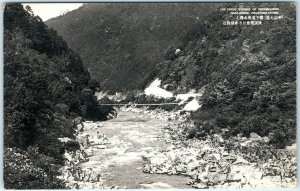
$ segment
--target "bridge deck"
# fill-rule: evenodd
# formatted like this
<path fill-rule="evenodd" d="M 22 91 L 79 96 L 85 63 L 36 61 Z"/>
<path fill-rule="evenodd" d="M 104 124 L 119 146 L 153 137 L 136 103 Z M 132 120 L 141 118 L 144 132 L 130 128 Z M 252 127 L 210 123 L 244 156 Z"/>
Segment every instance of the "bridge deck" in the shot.
<path fill-rule="evenodd" d="M 109 105 L 113 106 L 128 105 L 142 105 L 146 106 L 151 105 L 177 105 L 180 103 L 167 103 L 153 104 L 138 104 L 130 103 L 132 104 L 127 104 L 123 103 L 125 104 L 98 104 L 101 105 Z"/>

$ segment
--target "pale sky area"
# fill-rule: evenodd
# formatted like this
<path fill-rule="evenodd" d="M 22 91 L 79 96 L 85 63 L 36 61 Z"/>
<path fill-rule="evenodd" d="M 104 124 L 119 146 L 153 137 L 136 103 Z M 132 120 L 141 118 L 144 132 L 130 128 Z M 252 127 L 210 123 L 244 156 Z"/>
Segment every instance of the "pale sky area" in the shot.
<path fill-rule="evenodd" d="M 66 11 L 71 11 L 80 7 L 83 3 L 23 3 L 24 9 L 28 4 L 32 9 L 34 14 L 39 16 L 43 21 L 45 21 L 51 18 L 56 17 L 60 15 Z"/>

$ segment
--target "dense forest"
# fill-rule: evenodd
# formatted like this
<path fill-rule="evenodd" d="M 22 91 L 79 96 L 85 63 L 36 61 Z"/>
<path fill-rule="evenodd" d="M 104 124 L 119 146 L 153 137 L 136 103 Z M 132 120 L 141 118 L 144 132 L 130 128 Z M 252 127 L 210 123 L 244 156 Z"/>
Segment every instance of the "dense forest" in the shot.
<path fill-rule="evenodd" d="M 83 58 L 83 63 L 89 68 L 95 72 L 92 77 L 103 80 L 103 89 L 114 91 L 137 89 L 143 89 L 152 80 L 157 77 L 162 80 L 162 86 L 174 93 L 186 93 L 193 89 L 197 90 L 205 89 L 204 94 L 201 99 L 202 108 L 193 114 L 192 118 L 196 124 L 196 128 L 186 130 L 190 138 L 204 136 L 208 133 L 219 132 L 223 129 L 228 129 L 228 136 L 242 134 L 248 137 L 251 132 L 255 132 L 262 136 L 268 136 L 274 145 L 281 148 L 294 142 L 296 137 L 296 23 L 295 4 L 289 3 L 257 3 L 239 4 L 231 3 L 217 4 L 201 3 L 189 4 L 181 3 L 143 4 L 113 4 L 85 4 L 79 9 L 48 21 L 47 25 L 54 27 Z M 284 18 L 279 20 L 263 21 L 263 25 L 251 26 L 244 25 L 230 26 L 224 26 L 222 23 L 225 17 L 224 12 L 220 12 L 219 7 L 277 7 Z M 176 48 L 181 51 L 176 53 Z"/>
<path fill-rule="evenodd" d="M 190 28 L 198 23 L 200 19 L 214 11 L 216 7 L 222 4 L 202 3 L 102 3 L 87 3 L 78 9 L 61 16 L 46 21 L 47 25 L 54 28 L 68 43 L 71 48 L 79 53 L 82 59 L 84 64 L 90 72 L 92 78 L 99 81 L 103 88 L 112 92 L 139 89 L 143 89 L 153 78 L 157 73 L 156 67 L 158 63 L 162 61 L 165 51 L 172 47 L 176 49 L 174 45 L 175 40 L 186 33 Z"/>
<path fill-rule="evenodd" d="M 165 56 L 166 60 L 159 64 L 159 77 L 167 90 L 184 93 L 191 89 L 205 88 L 204 94 L 200 101 L 203 107 L 193 114 L 193 119 L 196 123 L 196 129 L 188 129 L 189 137 L 201 137 L 208 133 L 219 132 L 223 129 L 228 129 L 228 136 L 234 136 L 240 133 L 248 137 L 251 132 L 255 132 L 262 136 L 269 136 L 271 143 L 280 148 L 295 142 L 296 136 L 296 13 L 294 4 L 277 3 L 279 4 L 256 3 L 254 7 L 278 7 L 285 19 L 273 21 L 263 21 L 263 25 L 253 26 L 222 26 L 224 15 L 218 11 L 201 21 L 177 42 L 177 46 L 182 50 L 177 56 L 174 50 L 170 50 Z M 237 4 L 228 4 L 229 7 L 237 7 Z M 246 5 L 251 8 L 251 3 Z"/>
<path fill-rule="evenodd" d="M 67 43 L 52 30 L 47 27 L 38 16 L 34 16 L 30 7 L 23 8 L 22 4 L 6 4 L 4 12 L 4 145 L 4 176 L 5 188 L 12 189 L 41 188 L 65 188 L 64 184 L 56 178 L 59 168 L 63 163 L 62 154 L 67 150 L 79 149 L 79 144 L 75 141 L 69 144 L 63 144 L 57 140 L 61 137 L 73 138 L 75 124 L 73 122 L 74 118 L 80 116 L 84 119 L 91 120 L 105 120 L 108 112 L 112 109 L 99 106 L 94 93 L 99 84 L 90 78 L 88 71 L 84 68 L 79 55 L 68 48 Z"/>

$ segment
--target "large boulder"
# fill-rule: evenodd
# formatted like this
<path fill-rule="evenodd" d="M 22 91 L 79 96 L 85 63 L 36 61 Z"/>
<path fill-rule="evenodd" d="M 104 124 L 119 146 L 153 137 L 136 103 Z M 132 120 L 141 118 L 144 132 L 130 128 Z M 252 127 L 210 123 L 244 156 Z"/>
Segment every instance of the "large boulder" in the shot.
<path fill-rule="evenodd" d="M 203 189 L 208 189 L 209 188 L 207 184 L 205 183 L 197 183 L 193 185 L 194 188 Z"/>
<path fill-rule="evenodd" d="M 232 182 L 240 182 L 243 177 L 241 173 L 233 172 L 231 173 L 229 173 L 227 177 L 227 181 Z"/>
<path fill-rule="evenodd" d="M 227 174 L 222 174 L 218 172 L 214 173 L 208 173 L 208 178 L 209 182 L 216 184 L 223 182 L 225 182 L 227 179 Z"/>
<path fill-rule="evenodd" d="M 255 141 L 259 141 L 263 140 L 262 137 L 257 134 L 253 132 L 251 133 L 250 134 L 250 139 Z"/>
<path fill-rule="evenodd" d="M 76 117 L 75 119 L 74 117 L 73 123 L 76 125 L 81 124 L 83 121 L 82 117 Z"/>

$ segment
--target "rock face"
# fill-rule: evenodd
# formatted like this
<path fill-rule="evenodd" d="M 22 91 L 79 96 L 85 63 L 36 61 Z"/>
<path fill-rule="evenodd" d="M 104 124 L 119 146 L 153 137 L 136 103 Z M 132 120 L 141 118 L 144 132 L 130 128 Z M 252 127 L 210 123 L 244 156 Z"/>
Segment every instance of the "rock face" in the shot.
<path fill-rule="evenodd" d="M 201 106 L 197 100 L 197 98 L 196 100 L 195 98 L 186 105 L 185 106 L 183 109 L 185 111 L 194 111 L 198 110 Z"/>
<path fill-rule="evenodd" d="M 149 96 L 160 97 L 165 98 L 169 98 L 173 97 L 173 93 L 167 91 L 159 87 L 149 87 L 145 89 L 145 94 Z"/>
<path fill-rule="evenodd" d="M 160 81 L 158 78 L 154 80 L 149 86 L 149 87 L 146 88 L 145 91 L 144 91 L 147 96 L 152 96 L 160 98 L 160 97 L 165 98 L 169 98 L 173 97 L 173 93 L 167 91 L 160 87 L 161 83 L 161 79 Z"/>
<path fill-rule="evenodd" d="M 161 85 L 161 80 L 158 78 L 157 78 L 148 86 L 151 87 L 160 87 Z"/>

